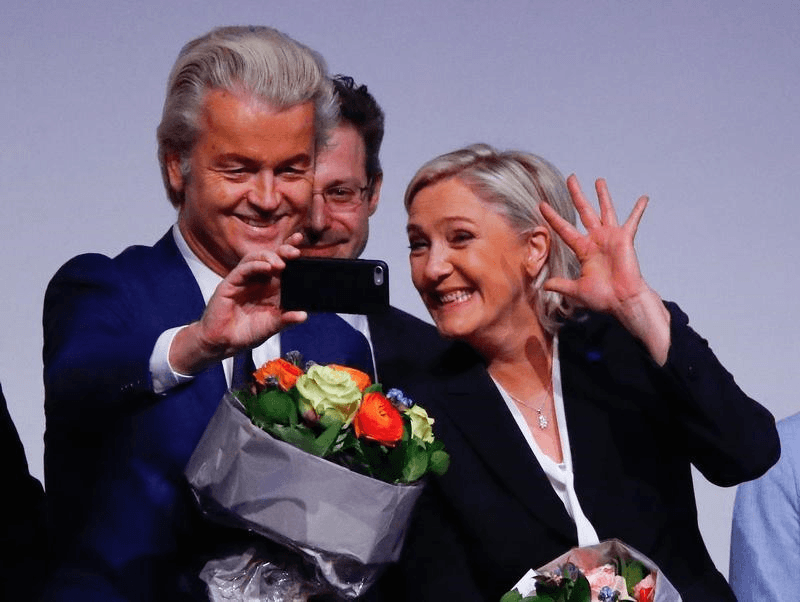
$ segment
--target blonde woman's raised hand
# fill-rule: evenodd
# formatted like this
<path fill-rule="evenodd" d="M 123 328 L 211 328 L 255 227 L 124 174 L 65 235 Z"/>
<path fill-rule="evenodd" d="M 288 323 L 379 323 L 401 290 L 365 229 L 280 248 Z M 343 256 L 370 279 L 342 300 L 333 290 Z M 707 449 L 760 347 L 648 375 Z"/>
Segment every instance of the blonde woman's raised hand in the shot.
<path fill-rule="evenodd" d="M 544 283 L 544 289 L 558 292 L 571 298 L 581 305 L 592 310 L 612 314 L 635 336 L 643 341 L 656 361 L 662 365 L 666 360 L 670 342 L 669 315 L 659 296 L 647 283 L 642 276 L 633 242 L 649 198 L 643 196 L 638 199 L 626 221 L 620 226 L 605 180 L 597 179 L 596 186 L 599 208 L 599 214 L 586 199 L 574 174 L 567 179 L 567 187 L 586 232 L 582 233 L 545 203 L 541 205 L 541 213 L 553 229 L 574 252 L 580 263 L 581 273 L 577 279 L 551 278 Z"/>

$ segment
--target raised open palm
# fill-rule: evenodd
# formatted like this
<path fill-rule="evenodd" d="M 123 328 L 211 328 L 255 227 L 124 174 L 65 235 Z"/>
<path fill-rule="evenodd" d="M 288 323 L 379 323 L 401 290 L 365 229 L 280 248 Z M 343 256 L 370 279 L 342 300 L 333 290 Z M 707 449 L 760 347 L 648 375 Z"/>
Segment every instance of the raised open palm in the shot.
<path fill-rule="evenodd" d="M 634 239 L 648 200 L 645 195 L 639 198 L 626 221 L 620 226 L 604 179 L 597 179 L 596 187 L 600 211 L 599 215 L 585 198 L 576 177 L 572 174 L 567 180 L 567 186 L 575 207 L 586 230 L 585 235 L 544 202 L 540 205 L 541 213 L 553 229 L 575 253 L 580 263 L 581 271 L 578 279 L 550 278 L 543 285 L 544 289 L 558 292 L 571 298 L 580 305 L 589 309 L 614 315 L 632 334 L 643 342 L 657 362 L 662 365 L 666 361 L 670 345 L 669 314 L 658 295 L 646 282 L 642 276 L 634 246 Z"/>
<path fill-rule="evenodd" d="M 549 205 L 542 204 L 541 209 L 543 216 L 555 231 L 575 253 L 580 263 L 581 271 L 578 279 L 553 278 L 546 281 L 543 287 L 571 297 L 581 305 L 596 311 L 618 314 L 627 302 L 650 289 L 641 274 L 634 247 L 634 240 L 639 223 L 648 201 L 645 195 L 639 198 L 626 222 L 620 226 L 605 181 L 601 179 L 595 181 L 600 211 L 599 215 L 585 198 L 576 177 L 572 174 L 567 180 L 567 186 L 576 209 L 586 230 L 585 235 L 554 211 Z"/>

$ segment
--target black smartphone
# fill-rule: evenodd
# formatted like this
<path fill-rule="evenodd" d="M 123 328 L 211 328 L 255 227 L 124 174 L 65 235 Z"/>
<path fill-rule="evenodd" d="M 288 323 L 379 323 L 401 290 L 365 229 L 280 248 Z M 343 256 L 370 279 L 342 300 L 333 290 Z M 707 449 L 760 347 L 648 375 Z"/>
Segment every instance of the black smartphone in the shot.
<path fill-rule="evenodd" d="M 286 266 L 281 277 L 281 305 L 284 310 L 302 310 L 312 312 L 324 312 L 362 314 L 376 313 L 386 311 L 389 306 L 389 287 L 388 266 L 384 261 L 378 260 L 323 258 L 299 258 L 286 261 Z"/>

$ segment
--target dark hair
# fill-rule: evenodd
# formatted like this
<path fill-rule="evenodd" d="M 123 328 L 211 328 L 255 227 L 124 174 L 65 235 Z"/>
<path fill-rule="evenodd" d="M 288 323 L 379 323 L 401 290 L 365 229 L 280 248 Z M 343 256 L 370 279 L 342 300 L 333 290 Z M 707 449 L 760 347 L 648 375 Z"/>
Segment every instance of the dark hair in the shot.
<path fill-rule="evenodd" d="M 366 172 L 368 184 L 371 193 L 376 180 L 382 173 L 379 155 L 384 132 L 385 115 L 375 99 L 369 92 L 366 85 L 356 86 L 352 77 L 339 74 L 332 78 L 333 83 L 339 106 L 339 117 L 340 123 L 346 123 L 354 126 L 363 139 L 366 153 Z"/>

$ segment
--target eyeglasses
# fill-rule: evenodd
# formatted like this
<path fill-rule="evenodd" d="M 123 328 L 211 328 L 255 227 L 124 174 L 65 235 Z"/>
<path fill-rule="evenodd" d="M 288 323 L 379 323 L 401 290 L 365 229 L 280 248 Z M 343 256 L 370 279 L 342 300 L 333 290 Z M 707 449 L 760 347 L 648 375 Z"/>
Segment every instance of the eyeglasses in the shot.
<path fill-rule="evenodd" d="M 368 191 L 370 186 L 358 187 L 342 185 L 335 185 L 321 191 L 312 191 L 312 195 L 321 194 L 326 202 L 333 208 L 349 209 L 354 207 L 360 203 L 363 199 L 364 192 Z"/>

